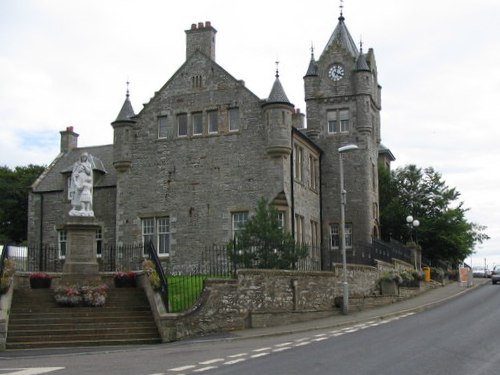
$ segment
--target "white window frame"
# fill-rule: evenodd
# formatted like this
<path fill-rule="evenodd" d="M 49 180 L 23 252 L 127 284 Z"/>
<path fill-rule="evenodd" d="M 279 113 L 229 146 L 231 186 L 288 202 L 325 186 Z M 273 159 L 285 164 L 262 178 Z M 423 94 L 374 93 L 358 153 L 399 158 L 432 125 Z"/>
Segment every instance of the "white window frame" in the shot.
<path fill-rule="evenodd" d="M 298 243 L 303 244 L 305 243 L 304 216 L 297 214 L 295 214 L 295 238 Z"/>
<path fill-rule="evenodd" d="M 60 259 L 65 259 L 67 252 L 67 232 L 63 230 L 59 230 L 61 231 L 58 231 L 58 255 Z"/>
<path fill-rule="evenodd" d="M 168 116 L 164 115 L 162 116 L 158 116 L 158 139 L 163 139 L 167 138 L 168 134 Z"/>
<path fill-rule="evenodd" d="M 232 235 L 232 239 L 235 239 L 238 232 L 242 230 L 242 228 L 247 221 L 248 223 L 249 217 L 249 212 L 247 211 L 236 211 L 231 213 L 231 223 Z"/>
<path fill-rule="evenodd" d="M 203 117 L 202 112 L 195 112 L 191 114 L 192 122 L 192 126 L 193 136 L 196 135 L 202 135 L 203 133 Z"/>
<path fill-rule="evenodd" d="M 316 191 L 318 188 L 318 177 L 319 173 L 318 168 L 318 158 L 311 154 L 309 157 L 309 186 L 312 190 Z"/>
<path fill-rule="evenodd" d="M 159 256 L 169 256 L 170 252 L 171 235 L 170 224 L 170 218 L 167 216 L 160 216 L 156 217 L 145 217 L 141 219 L 141 227 L 143 243 L 145 244 L 152 240 L 155 247 L 156 251 Z"/>
<path fill-rule="evenodd" d="M 340 224 L 336 223 L 330 225 L 330 245 L 332 249 L 340 249 Z M 345 241 L 346 249 L 352 249 L 352 223 L 345 223 L 344 230 Z"/>
<path fill-rule="evenodd" d="M 208 131 L 211 135 L 212 134 L 218 133 L 218 111 L 216 110 L 209 110 L 211 111 L 207 111 L 208 125 Z"/>
<path fill-rule="evenodd" d="M 350 122 L 350 113 L 348 109 L 336 109 L 327 111 L 327 128 L 328 134 L 332 134 L 347 133 L 349 132 Z"/>

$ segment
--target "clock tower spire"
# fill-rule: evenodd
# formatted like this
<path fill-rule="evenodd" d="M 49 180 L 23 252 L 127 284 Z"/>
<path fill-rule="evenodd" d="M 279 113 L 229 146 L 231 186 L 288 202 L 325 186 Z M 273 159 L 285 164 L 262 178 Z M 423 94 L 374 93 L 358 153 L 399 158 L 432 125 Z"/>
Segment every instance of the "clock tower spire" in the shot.
<path fill-rule="evenodd" d="M 340 180 L 338 165 L 339 156 L 338 149 L 348 144 L 355 144 L 360 148 L 344 157 L 345 188 L 347 192 L 346 213 L 345 221 L 352 240 L 351 247 L 360 249 L 371 243 L 373 237 L 378 238 L 379 234 L 378 195 L 378 150 L 380 142 L 380 87 L 377 80 L 377 72 L 374 53 L 371 48 L 366 54 L 361 46 L 359 50 L 346 25 L 343 13 L 343 1 L 341 1 L 338 22 L 318 60 L 312 59 L 304 80 L 307 115 L 307 133 L 317 142 L 324 152 L 321 162 L 322 184 L 323 229 L 324 237 L 322 242 L 333 247 L 331 236 L 337 232 L 340 221 Z"/>

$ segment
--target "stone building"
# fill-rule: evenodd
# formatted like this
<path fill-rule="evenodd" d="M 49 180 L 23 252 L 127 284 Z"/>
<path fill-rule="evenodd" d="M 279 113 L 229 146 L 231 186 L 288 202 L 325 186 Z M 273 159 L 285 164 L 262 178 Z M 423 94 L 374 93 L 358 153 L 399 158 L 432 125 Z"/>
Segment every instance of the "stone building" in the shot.
<path fill-rule="evenodd" d="M 114 140 L 112 145 L 78 148 L 78 135 L 72 127 L 61 131 L 61 152 L 32 187 L 29 205 L 29 242 L 40 244 L 56 244 L 64 251 L 66 235 L 62 229 L 70 208 L 68 182 L 72 166 L 83 151 L 89 153 L 94 171 L 94 213 L 102 228 L 95 234 L 100 242 L 119 245 L 153 240 L 160 257 L 168 257 L 172 264 L 185 264 L 196 260 L 203 249 L 212 244 L 223 244 L 232 239 L 239 226 L 252 215 L 261 196 L 278 208 L 283 225 L 297 240 L 311 245 L 310 258 L 320 263 L 328 252 L 338 250 L 340 210 L 339 147 L 355 143 L 360 149 L 344 154 L 345 187 L 347 192 L 346 229 L 346 249 L 370 246 L 372 239 L 379 236 L 377 167 L 381 137 L 380 120 L 381 98 L 373 49 L 366 53 L 356 46 L 341 16 L 325 48 L 317 61 L 312 52 L 309 67 L 304 67 L 306 117 L 288 99 L 277 72 L 267 99 L 259 98 L 215 61 L 216 30 L 209 22 L 194 24 L 186 32 L 186 60 L 137 115 L 133 110 L 128 93 L 116 120 L 112 122 Z"/>

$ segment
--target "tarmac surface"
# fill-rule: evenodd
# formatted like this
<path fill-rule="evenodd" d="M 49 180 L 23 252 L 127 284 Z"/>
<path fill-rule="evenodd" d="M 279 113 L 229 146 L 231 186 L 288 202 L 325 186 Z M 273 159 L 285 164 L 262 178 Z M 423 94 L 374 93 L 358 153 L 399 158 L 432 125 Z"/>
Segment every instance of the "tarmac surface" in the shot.
<path fill-rule="evenodd" d="M 458 282 L 451 282 L 446 285 L 430 289 L 414 297 L 386 305 L 368 308 L 363 310 L 350 311 L 347 315 L 337 314 L 327 318 L 317 319 L 304 322 L 272 327 L 248 329 L 206 336 L 207 337 L 183 340 L 184 344 L 191 342 L 217 340 L 229 340 L 248 339 L 297 333 L 352 325 L 372 320 L 380 320 L 406 314 L 410 312 L 418 312 L 427 310 L 449 301 L 486 284 L 491 283 L 491 279 L 483 279 L 475 278 L 471 286 L 465 286 Z M 161 345 L 170 345 L 166 344 L 135 346 L 116 346 L 112 347 L 106 346 L 98 347 L 41 349 L 11 350 L 0 352 L 0 359 L 8 359 L 45 356 L 55 356 L 69 354 L 79 354 L 116 351 L 144 350 L 157 348 Z"/>
<path fill-rule="evenodd" d="M 406 314 L 410 312 L 420 312 L 430 309 L 473 290 L 478 287 L 491 283 L 491 279 L 474 278 L 471 286 L 466 286 L 458 282 L 451 282 L 445 285 L 430 289 L 418 295 L 405 300 L 381 306 L 369 308 L 359 311 L 351 311 L 346 315 L 340 314 L 330 317 L 282 326 L 243 330 L 232 332 L 235 337 L 241 339 L 280 335 L 332 328 L 352 325 L 372 320 L 380 320 Z"/>

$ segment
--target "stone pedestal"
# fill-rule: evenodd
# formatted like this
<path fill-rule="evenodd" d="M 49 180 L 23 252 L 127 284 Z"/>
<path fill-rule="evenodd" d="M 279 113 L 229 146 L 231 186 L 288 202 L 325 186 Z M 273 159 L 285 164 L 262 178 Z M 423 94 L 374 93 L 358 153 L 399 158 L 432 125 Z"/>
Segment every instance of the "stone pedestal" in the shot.
<path fill-rule="evenodd" d="M 97 250 L 96 233 L 100 226 L 97 223 L 94 217 L 80 217 L 70 216 L 63 228 L 67 234 L 67 242 L 65 262 L 63 267 L 62 284 L 72 284 L 77 283 L 82 284 L 100 281 L 99 268 L 97 261 Z"/>

